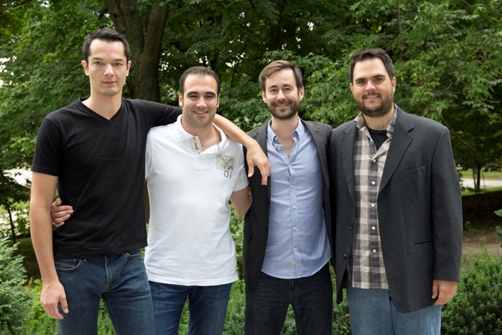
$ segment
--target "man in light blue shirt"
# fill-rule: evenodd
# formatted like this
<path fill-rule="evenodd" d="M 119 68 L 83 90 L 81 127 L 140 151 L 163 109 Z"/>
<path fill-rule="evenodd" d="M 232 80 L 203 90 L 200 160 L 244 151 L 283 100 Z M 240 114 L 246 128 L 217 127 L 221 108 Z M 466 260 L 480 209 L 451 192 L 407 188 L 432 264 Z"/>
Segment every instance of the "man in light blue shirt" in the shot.
<path fill-rule="evenodd" d="M 248 133 L 260 144 L 267 155 L 272 168 L 269 183 L 263 187 L 259 174 L 250 178 L 249 183 L 254 200 L 245 218 L 243 257 L 246 294 L 245 335 L 277 335 L 281 332 L 289 305 L 293 306 L 298 334 L 331 334 L 333 313 L 332 287 L 328 264 L 331 254 L 331 225 L 329 203 L 329 183 L 326 153 L 331 130 L 329 125 L 301 120 L 298 115 L 298 106 L 304 95 L 301 72 L 295 65 L 287 61 L 274 61 L 263 69 L 259 77 L 263 100 L 271 113 L 271 120 Z"/>

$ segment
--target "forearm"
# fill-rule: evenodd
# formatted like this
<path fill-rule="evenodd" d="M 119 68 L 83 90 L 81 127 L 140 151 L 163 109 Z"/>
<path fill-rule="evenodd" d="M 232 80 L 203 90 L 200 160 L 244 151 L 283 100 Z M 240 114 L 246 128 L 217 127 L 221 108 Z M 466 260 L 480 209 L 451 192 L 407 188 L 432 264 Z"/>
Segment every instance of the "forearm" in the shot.
<path fill-rule="evenodd" d="M 52 225 L 49 210 L 44 208 L 36 207 L 32 205 L 30 209 L 30 228 L 33 246 L 37 259 L 40 270 L 42 281 L 47 283 L 55 281 L 58 281 L 58 277 L 55 268 L 53 253 Z"/>
<path fill-rule="evenodd" d="M 243 189 L 238 191 L 233 192 L 230 199 L 234 208 L 235 212 L 240 215 L 245 215 L 251 205 L 251 201 L 249 193 L 249 187 L 247 187 Z"/>
<path fill-rule="evenodd" d="M 220 115 L 216 114 L 213 120 L 214 124 L 215 124 L 224 132 L 226 136 L 232 140 L 241 144 L 245 147 L 249 149 L 250 146 L 258 145 L 256 141 L 249 136 L 232 122 L 224 117 Z"/>
<path fill-rule="evenodd" d="M 50 282 L 58 279 L 54 263 L 53 250 L 52 221 L 50 212 L 56 189 L 58 178 L 54 176 L 33 172 L 30 203 L 30 229 L 32 238 L 32 242 L 37 258 L 43 282 Z"/>

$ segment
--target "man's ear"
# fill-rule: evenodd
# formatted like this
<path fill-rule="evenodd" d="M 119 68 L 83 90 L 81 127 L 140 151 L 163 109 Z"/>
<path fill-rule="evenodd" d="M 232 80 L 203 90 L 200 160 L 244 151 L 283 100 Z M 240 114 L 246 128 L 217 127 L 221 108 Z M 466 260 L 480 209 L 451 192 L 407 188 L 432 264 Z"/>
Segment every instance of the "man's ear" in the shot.
<path fill-rule="evenodd" d="M 179 102 L 179 106 L 182 107 L 183 107 L 183 96 L 180 92 L 178 98 Z"/>
<path fill-rule="evenodd" d="M 131 67 L 131 63 L 132 65 L 131 61 L 128 61 L 127 64 L 127 75 L 126 76 L 130 75 L 129 74 L 130 69 Z"/>
<path fill-rule="evenodd" d="M 84 60 L 82 60 L 81 63 L 82 66 L 86 75 L 88 76 L 89 75 L 88 72 L 88 65 L 86 61 Z"/>
<path fill-rule="evenodd" d="M 303 99 L 304 95 L 304 86 L 302 86 L 299 91 L 299 100 L 301 101 Z"/>

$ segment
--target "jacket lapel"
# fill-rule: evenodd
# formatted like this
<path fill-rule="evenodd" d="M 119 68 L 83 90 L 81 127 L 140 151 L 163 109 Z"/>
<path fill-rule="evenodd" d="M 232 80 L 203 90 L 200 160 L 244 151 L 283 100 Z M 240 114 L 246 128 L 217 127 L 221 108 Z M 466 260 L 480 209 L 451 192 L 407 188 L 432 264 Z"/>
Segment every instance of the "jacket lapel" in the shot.
<path fill-rule="evenodd" d="M 319 160 L 320 165 L 322 170 L 324 184 L 327 186 L 329 182 L 329 178 L 328 174 L 327 165 L 326 151 L 323 152 L 322 150 L 325 150 L 325 144 L 322 140 L 320 136 L 320 132 L 316 124 L 312 122 L 305 122 L 300 117 L 300 122 L 302 122 L 307 129 L 311 135 L 314 141 L 316 148 Z"/>
<path fill-rule="evenodd" d="M 403 156 L 413 139 L 413 138 L 409 132 L 413 129 L 413 124 L 406 113 L 398 107 L 396 112 L 398 113 L 391 143 L 385 164 L 380 187 L 380 191 L 384 188 L 393 175 Z"/>
<path fill-rule="evenodd" d="M 249 133 L 250 136 L 256 140 L 265 154 L 267 156 L 268 156 L 267 145 L 267 128 L 270 121 L 267 121 L 262 125 Z M 271 187 L 270 178 L 269 176 L 269 180 L 266 186 L 267 190 L 268 198 L 269 200 L 271 197 Z M 259 170 L 255 167 L 255 175 L 258 171 L 259 174 Z M 260 175 L 260 180 L 261 178 L 261 173 Z"/>
<path fill-rule="evenodd" d="M 354 144 L 356 132 L 357 127 L 355 122 L 351 123 L 348 123 L 343 130 L 344 136 L 339 139 L 337 146 L 340 150 L 342 158 L 343 170 L 346 180 L 346 186 L 352 199 L 355 204 L 356 202 L 355 192 L 354 171 Z M 340 185 L 336 185 L 336 187 L 343 187 Z"/>

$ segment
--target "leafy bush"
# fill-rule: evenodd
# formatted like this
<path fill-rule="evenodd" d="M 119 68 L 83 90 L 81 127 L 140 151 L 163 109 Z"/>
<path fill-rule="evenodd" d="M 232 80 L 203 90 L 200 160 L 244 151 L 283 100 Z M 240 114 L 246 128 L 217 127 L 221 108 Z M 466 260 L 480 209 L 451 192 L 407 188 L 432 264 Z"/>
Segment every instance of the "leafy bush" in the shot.
<path fill-rule="evenodd" d="M 333 334 L 340 335 L 350 335 L 352 334 L 350 326 L 350 320 L 347 300 L 345 290 L 344 291 L 343 296 L 343 301 L 338 305 L 334 304 L 334 310 Z M 336 302 L 336 296 L 334 293 L 333 297 L 333 301 Z M 334 273 L 333 276 L 334 279 Z"/>
<path fill-rule="evenodd" d="M 42 334 L 46 335 L 59 334 L 57 320 L 47 315 L 40 302 L 40 295 L 42 288 L 42 281 L 38 279 L 30 283 L 32 287 L 31 289 L 33 300 L 28 317 L 26 321 L 26 329 L 24 334 L 29 335 L 37 335 Z M 116 334 L 103 302 L 101 302 L 98 317 L 98 334 L 103 335 L 114 335 Z"/>
<path fill-rule="evenodd" d="M 14 254 L 18 244 L 11 245 L 8 238 L 1 238 L 0 241 L 0 329 L 6 329 L 12 334 L 18 334 L 20 329 L 24 327 L 26 314 L 31 302 L 30 294 L 24 286 L 26 279 L 25 270 L 22 262 L 24 257 Z"/>
<path fill-rule="evenodd" d="M 502 301 L 502 282 L 501 278 L 502 268 L 502 256 L 490 256 L 485 249 L 485 253 L 473 256 L 466 264 L 466 267 L 462 271 L 457 294 L 454 299 L 445 306 L 443 310 L 441 334 L 448 335 L 468 334 L 473 335 L 502 334 L 502 306 L 500 302 Z"/>

